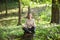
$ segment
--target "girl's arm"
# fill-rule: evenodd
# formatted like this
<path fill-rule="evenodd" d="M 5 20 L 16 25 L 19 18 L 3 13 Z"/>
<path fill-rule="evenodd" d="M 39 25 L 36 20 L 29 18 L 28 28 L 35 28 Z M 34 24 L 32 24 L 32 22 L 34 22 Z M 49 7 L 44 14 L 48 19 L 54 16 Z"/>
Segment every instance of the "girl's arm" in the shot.
<path fill-rule="evenodd" d="M 33 22 L 33 26 L 36 27 L 36 24 L 34 19 Z"/>

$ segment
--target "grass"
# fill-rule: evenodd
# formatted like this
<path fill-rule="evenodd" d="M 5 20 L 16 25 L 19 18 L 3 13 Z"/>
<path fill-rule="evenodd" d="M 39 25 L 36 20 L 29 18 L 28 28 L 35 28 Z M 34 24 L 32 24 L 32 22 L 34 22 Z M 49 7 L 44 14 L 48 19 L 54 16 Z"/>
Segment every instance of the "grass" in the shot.
<path fill-rule="evenodd" d="M 56 40 L 60 40 L 60 25 L 56 25 L 55 27 L 55 24 L 53 25 L 48 24 L 48 26 L 47 25 L 43 25 L 39 24 L 41 26 L 37 26 L 36 29 L 36 34 L 35 32 L 36 37 L 34 37 L 34 40 L 48 40 L 46 39 L 50 40 L 54 40 L 52 39 Z M 23 33 L 22 26 L 10 26 L 6 27 L 0 27 L 0 33 L 1 31 L 0 36 L 0 38 L 3 38 L 4 40 L 10 37 L 12 36 L 15 37 L 13 36 L 19 37 L 23 35 Z M 46 26 L 50 28 L 44 28 L 44 26 Z M 4 38 L 5 38 L 5 39 L 4 39 Z"/>

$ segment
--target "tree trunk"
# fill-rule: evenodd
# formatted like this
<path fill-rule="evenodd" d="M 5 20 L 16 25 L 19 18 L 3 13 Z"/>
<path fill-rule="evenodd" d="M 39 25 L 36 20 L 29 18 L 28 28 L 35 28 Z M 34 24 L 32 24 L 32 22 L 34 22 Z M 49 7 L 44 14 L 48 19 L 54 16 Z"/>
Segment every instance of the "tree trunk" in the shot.
<path fill-rule="evenodd" d="M 19 11 L 18 16 L 19 17 L 18 20 L 18 24 L 16 25 L 21 25 L 21 0 L 19 0 L 18 3 L 19 7 Z"/>
<path fill-rule="evenodd" d="M 30 10 L 30 6 L 28 6 L 28 11 L 27 18 L 28 16 L 29 15 L 31 11 Z"/>
<path fill-rule="evenodd" d="M 8 13 L 7 8 L 7 0 L 5 2 L 6 13 L 4 14 L 7 15 L 7 11 Z"/>
<path fill-rule="evenodd" d="M 52 0 L 52 12 L 51 23 L 55 23 L 59 24 L 59 9 L 57 3 L 56 5 L 56 0 Z"/>
<path fill-rule="evenodd" d="M 58 0 L 59 12 L 59 25 L 60 23 L 60 0 Z"/>
<path fill-rule="evenodd" d="M 2 8 L 1 4 L 3 3 L 0 3 L 0 11 L 2 15 Z"/>

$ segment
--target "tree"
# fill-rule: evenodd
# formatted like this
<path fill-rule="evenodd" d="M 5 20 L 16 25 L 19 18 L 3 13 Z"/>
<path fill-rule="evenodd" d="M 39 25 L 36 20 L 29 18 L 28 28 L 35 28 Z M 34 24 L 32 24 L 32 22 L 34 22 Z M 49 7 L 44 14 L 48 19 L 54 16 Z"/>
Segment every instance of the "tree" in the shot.
<path fill-rule="evenodd" d="M 59 18 L 60 18 L 60 0 L 58 0 L 58 6 L 59 6 Z M 60 21 L 59 21 L 60 24 Z M 59 20 L 60 20 L 60 19 Z"/>
<path fill-rule="evenodd" d="M 18 18 L 18 24 L 16 25 L 21 25 L 21 0 L 19 0 L 18 3 L 19 7 Z"/>
<path fill-rule="evenodd" d="M 29 18 L 29 14 L 31 13 L 30 6 L 28 6 L 28 10 L 27 17 L 25 18 Z"/>
<path fill-rule="evenodd" d="M 59 24 L 59 12 L 58 3 L 57 2 L 59 1 L 53 0 L 52 1 L 52 12 L 51 23 L 55 23 Z"/>
<path fill-rule="evenodd" d="M 28 16 L 30 13 L 30 6 L 28 6 Z"/>
<path fill-rule="evenodd" d="M 7 0 L 5 0 L 5 5 L 6 11 L 5 15 L 7 15 Z"/>

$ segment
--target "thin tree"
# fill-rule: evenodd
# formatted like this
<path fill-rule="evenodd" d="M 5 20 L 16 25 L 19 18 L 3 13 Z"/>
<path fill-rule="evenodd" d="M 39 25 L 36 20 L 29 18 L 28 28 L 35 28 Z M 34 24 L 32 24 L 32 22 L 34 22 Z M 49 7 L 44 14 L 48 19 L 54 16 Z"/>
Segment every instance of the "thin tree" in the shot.
<path fill-rule="evenodd" d="M 28 17 L 31 11 L 30 10 L 30 6 L 28 6 L 28 12 L 27 17 Z"/>
<path fill-rule="evenodd" d="M 6 11 L 5 15 L 7 15 L 7 11 L 8 13 L 7 8 L 7 0 L 5 0 L 5 5 Z"/>
<path fill-rule="evenodd" d="M 18 24 L 16 25 L 21 25 L 21 0 L 19 0 L 18 3 L 19 7 L 18 18 Z"/>
<path fill-rule="evenodd" d="M 51 23 L 55 23 L 59 24 L 59 9 L 57 3 L 56 5 L 57 1 L 56 0 L 52 0 L 52 14 L 51 19 Z"/>

